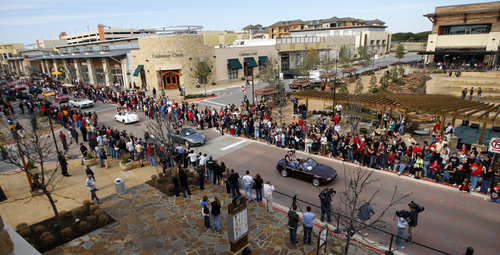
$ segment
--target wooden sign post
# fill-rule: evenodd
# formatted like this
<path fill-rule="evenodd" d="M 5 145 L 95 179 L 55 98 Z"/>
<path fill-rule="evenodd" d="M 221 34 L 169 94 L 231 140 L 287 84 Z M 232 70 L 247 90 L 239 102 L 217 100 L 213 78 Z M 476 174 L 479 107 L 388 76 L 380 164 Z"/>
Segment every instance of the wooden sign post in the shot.
<path fill-rule="evenodd" d="M 239 251 L 248 245 L 248 234 L 249 230 L 248 215 L 248 209 L 246 203 L 246 199 L 243 197 L 238 197 L 234 199 L 232 203 L 228 205 L 228 238 L 230 242 L 231 252 L 235 253 Z"/>

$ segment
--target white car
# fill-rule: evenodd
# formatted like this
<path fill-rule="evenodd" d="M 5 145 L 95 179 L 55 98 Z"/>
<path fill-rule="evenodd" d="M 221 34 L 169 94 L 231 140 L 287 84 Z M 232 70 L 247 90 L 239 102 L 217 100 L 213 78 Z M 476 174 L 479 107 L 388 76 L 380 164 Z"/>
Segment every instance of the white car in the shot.
<path fill-rule="evenodd" d="M 139 121 L 139 116 L 133 113 L 127 112 L 120 112 L 114 116 L 114 119 L 119 122 L 126 124 L 137 122 Z"/>
<path fill-rule="evenodd" d="M 93 107 L 94 103 L 93 101 L 86 98 L 81 98 L 79 99 L 75 99 L 69 100 L 69 104 L 74 107 L 82 109 L 83 108 Z"/>

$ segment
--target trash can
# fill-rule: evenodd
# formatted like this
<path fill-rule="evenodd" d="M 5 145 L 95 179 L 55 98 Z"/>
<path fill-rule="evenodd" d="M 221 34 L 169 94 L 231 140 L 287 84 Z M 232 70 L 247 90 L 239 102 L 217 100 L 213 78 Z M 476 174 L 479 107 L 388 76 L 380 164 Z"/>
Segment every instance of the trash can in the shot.
<path fill-rule="evenodd" d="M 123 179 L 119 177 L 120 178 L 116 178 L 115 181 L 114 181 L 117 194 L 122 194 L 126 193 L 126 189 L 124 180 Z"/>

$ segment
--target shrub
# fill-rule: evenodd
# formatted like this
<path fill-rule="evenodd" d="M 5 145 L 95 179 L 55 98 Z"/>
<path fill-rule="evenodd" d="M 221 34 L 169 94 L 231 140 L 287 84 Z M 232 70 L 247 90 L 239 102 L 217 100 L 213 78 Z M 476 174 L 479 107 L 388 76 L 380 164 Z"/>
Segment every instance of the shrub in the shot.
<path fill-rule="evenodd" d="M 104 211 L 101 209 L 97 209 L 94 211 L 94 215 L 97 216 L 104 214 Z"/>
<path fill-rule="evenodd" d="M 92 204 L 90 200 L 85 200 L 82 202 L 83 208 L 84 206 L 87 210 L 89 208 L 91 204 Z"/>
<path fill-rule="evenodd" d="M 49 247 L 53 245 L 55 241 L 56 240 L 54 236 L 48 232 L 43 232 L 49 234 L 44 235 L 40 238 L 42 245 L 46 246 L 44 247 Z"/>
<path fill-rule="evenodd" d="M 161 172 L 159 173 L 158 174 L 158 178 L 163 180 L 164 176 L 165 175 Z"/>
<path fill-rule="evenodd" d="M 151 179 L 154 183 L 157 178 L 157 175 L 153 175 L 152 174 Z"/>
<path fill-rule="evenodd" d="M 19 234 L 20 235 L 24 238 L 26 238 L 30 236 L 31 234 L 31 229 L 27 227 L 22 229 L 21 229 L 17 231 Z"/>
<path fill-rule="evenodd" d="M 87 230 L 88 229 L 88 225 L 87 221 L 81 221 L 79 224 L 79 228 L 82 232 Z"/>
<path fill-rule="evenodd" d="M 92 215 L 87 217 L 87 221 L 90 226 L 95 226 L 97 223 L 97 216 Z"/>
<path fill-rule="evenodd" d="M 155 184 L 159 185 L 163 182 L 162 179 L 158 178 L 155 179 Z"/>
<path fill-rule="evenodd" d="M 88 151 L 86 157 L 86 159 L 90 159 L 88 160 L 93 159 L 94 159 L 94 154 L 90 151 Z"/>
<path fill-rule="evenodd" d="M 39 225 L 34 228 L 34 232 L 39 235 L 46 231 L 46 229 L 43 225 Z"/>
<path fill-rule="evenodd" d="M 129 157 L 130 157 L 128 153 L 125 153 L 121 155 L 121 162 L 119 162 L 123 165 L 130 162 Z"/>
<path fill-rule="evenodd" d="M 193 178 L 189 177 L 187 181 L 188 181 L 188 184 L 195 184 L 193 183 L 194 181 L 194 176 Z"/>
<path fill-rule="evenodd" d="M 23 229 L 28 228 L 28 227 L 27 223 L 21 223 L 16 226 L 16 230 L 18 230 L 18 231 Z"/>
<path fill-rule="evenodd" d="M 106 224 L 107 224 L 108 220 L 108 216 L 104 214 L 103 214 L 99 216 L 98 219 L 99 224 L 102 226 Z"/>
<path fill-rule="evenodd" d="M 167 194 L 170 196 L 174 195 L 175 188 L 173 184 L 168 184 L 167 187 Z"/>
<path fill-rule="evenodd" d="M 216 82 L 213 82 L 210 84 L 215 85 L 216 85 Z"/>
<path fill-rule="evenodd" d="M 65 218 L 66 217 L 67 217 L 68 212 L 64 210 L 62 210 L 58 212 L 59 216 L 59 217 L 61 220 Z"/>
<path fill-rule="evenodd" d="M 241 81 L 242 79 L 243 81 L 247 79 L 245 77 L 241 77 Z"/>
<path fill-rule="evenodd" d="M 43 232 L 40 236 L 40 239 L 45 236 L 47 235 L 51 235 L 52 234 L 48 231 Z"/>
<path fill-rule="evenodd" d="M 82 213 L 82 209 L 79 207 L 72 209 L 71 212 L 74 218 L 78 218 L 80 217 Z"/>
<path fill-rule="evenodd" d="M 71 228 L 69 227 L 67 227 L 63 229 L 60 232 L 61 236 L 65 239 L 70 239 L 71 237 Z"/>
<path fill-rule="evenodd" d="M 95 205 L 91 205 L 89 208 L 91 214 L 92 213 L 93 214 L 98 208 L 99 210 L 99 206 Z"/>

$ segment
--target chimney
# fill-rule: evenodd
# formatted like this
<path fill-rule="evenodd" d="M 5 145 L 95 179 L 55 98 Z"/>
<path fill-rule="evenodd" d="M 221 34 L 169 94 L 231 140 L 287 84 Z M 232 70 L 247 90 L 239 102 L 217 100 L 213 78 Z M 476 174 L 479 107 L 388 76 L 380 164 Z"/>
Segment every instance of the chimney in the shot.
<path fill-rule="evenodd" d="M 100 41 L 104 41 L 106 40 L 104 30 L 104 25 L 102 24 L 98 24 L 99 42 Z"/>

